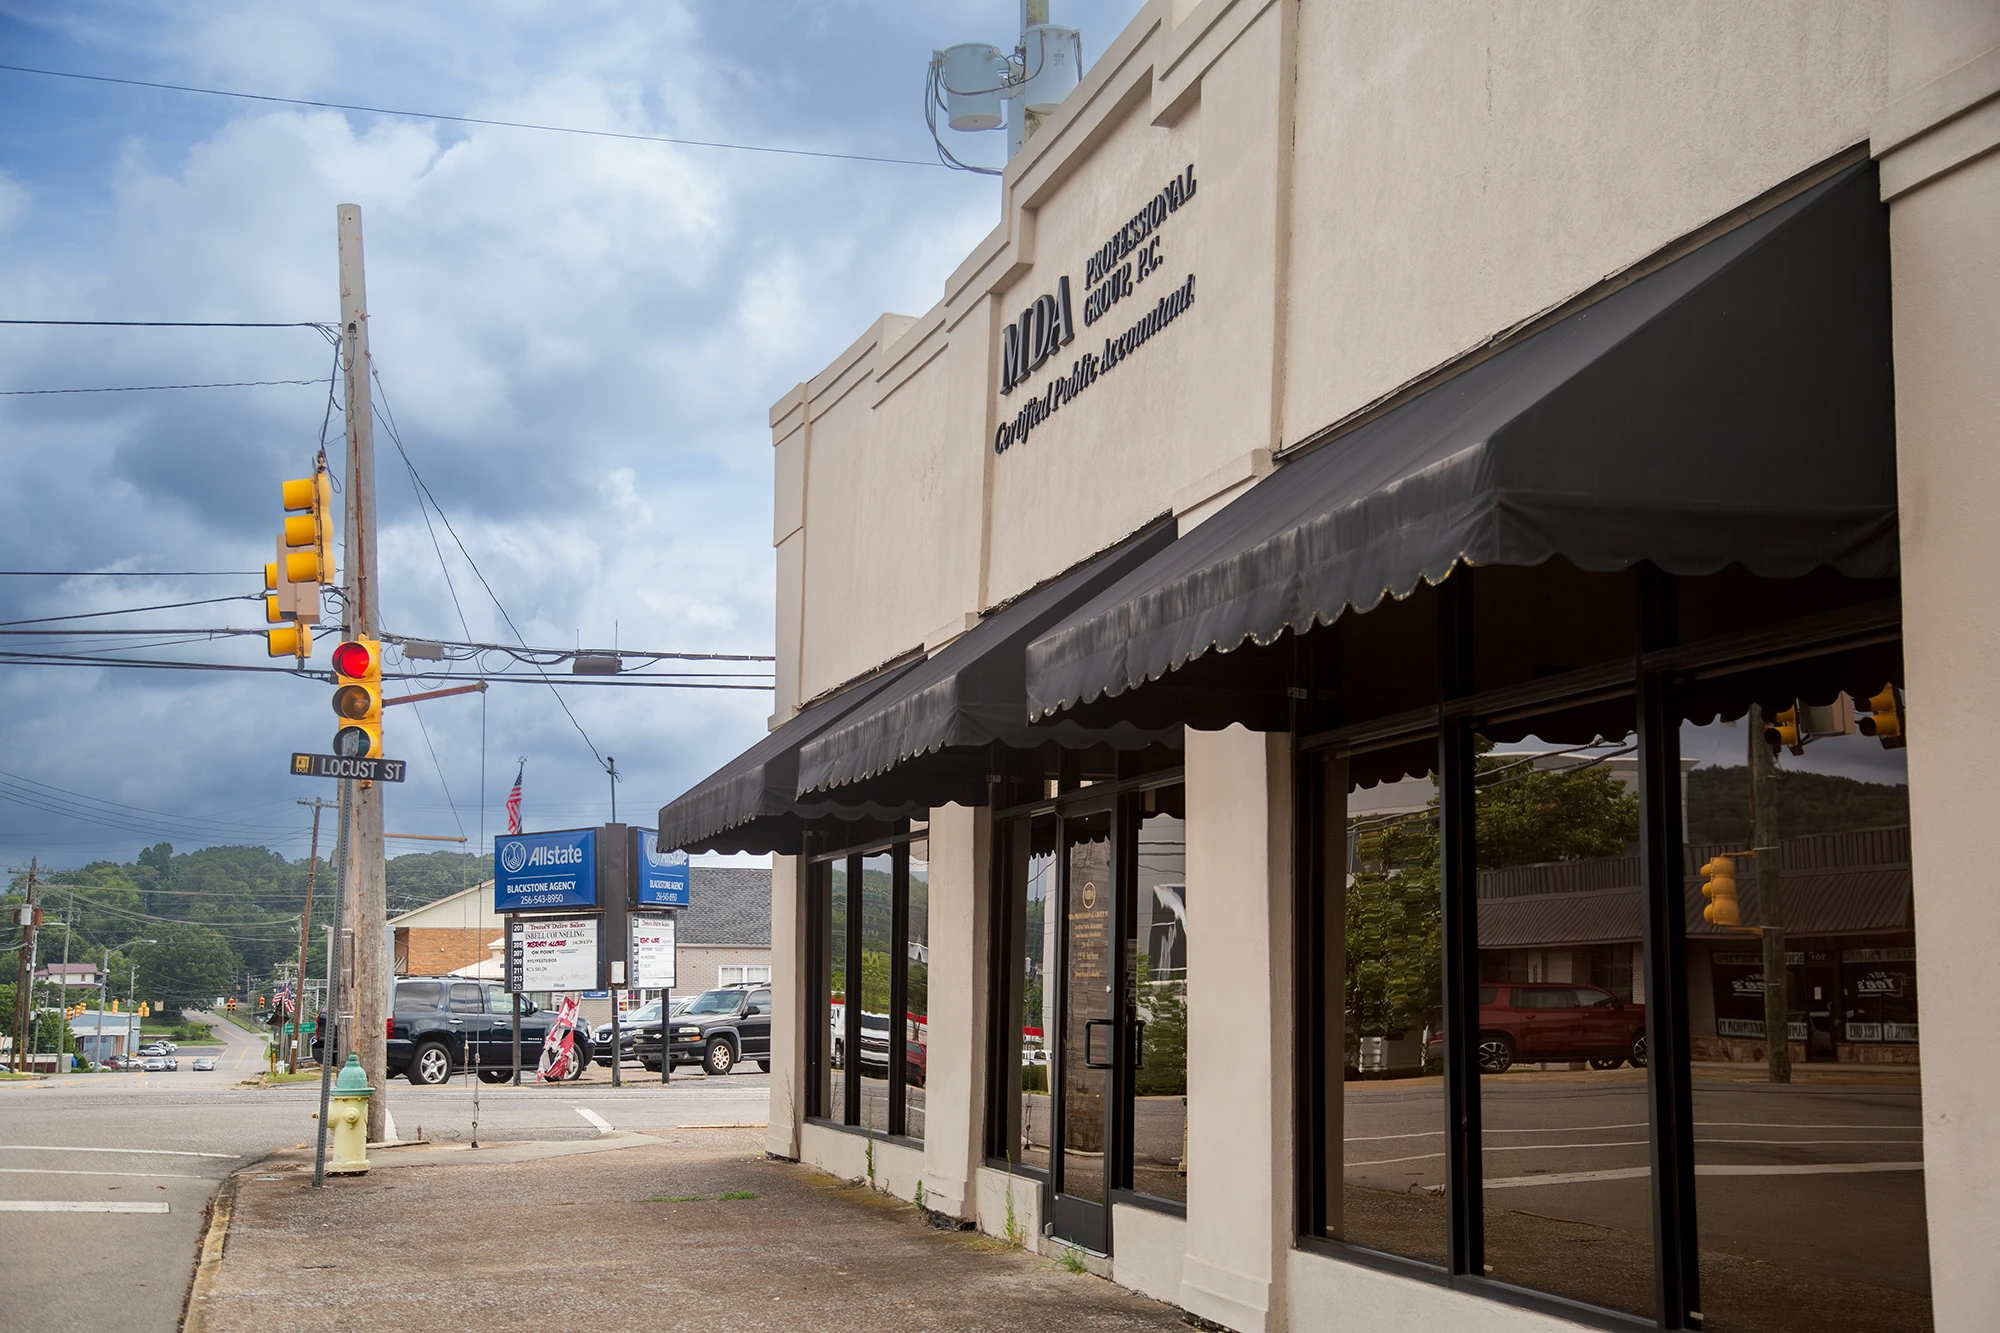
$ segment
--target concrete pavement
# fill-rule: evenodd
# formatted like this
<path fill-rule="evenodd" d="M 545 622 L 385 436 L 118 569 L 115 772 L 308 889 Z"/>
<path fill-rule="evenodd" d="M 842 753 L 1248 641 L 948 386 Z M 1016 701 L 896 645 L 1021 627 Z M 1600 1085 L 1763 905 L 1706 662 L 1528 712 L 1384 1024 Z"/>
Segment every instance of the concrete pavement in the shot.
<path fill-rule="evenodd" d="M 371 1175 L 314 1192 L 303 1156 L 288 1154 L 239 1176 L 228 1241 L 212 1283 L 197 1293 L 200 1333 L 370 1329 L 381 1333 L 522 1327 L 602 1333 L 606 1328 L 728 1329 L 751 1333 L 891 1327 L 950 1330 L 1180 1330 L 1180 1312 L 981 1236 L 936 1230 L 910 1205 L 763 1155 L 759 1130 L 663 1130 L 582 1144 L 550 1142 L 496 1150 L 377 1149 Z"/>

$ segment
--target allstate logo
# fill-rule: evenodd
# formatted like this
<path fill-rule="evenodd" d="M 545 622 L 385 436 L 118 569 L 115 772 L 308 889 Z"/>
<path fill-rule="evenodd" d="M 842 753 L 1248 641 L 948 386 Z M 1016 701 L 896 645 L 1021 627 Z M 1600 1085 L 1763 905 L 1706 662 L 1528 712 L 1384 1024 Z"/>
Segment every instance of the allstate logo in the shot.
<path fill-rule="evenodd" d="M 528 860 L 528 853 L 524 843 L 512 840 L 504 845 L 501 854 L 501 864 L 508 873 L 515 873 L 520 871 Z"/>

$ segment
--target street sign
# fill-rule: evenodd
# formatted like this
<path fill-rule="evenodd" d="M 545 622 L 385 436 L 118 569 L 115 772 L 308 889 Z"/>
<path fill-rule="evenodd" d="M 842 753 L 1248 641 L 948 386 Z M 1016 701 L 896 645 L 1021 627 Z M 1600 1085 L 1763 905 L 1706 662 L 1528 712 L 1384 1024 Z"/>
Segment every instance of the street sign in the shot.
<path fill-rule="evenodd" d="M 550 918 L 510 916 L 508 920 L 506 951 L 508 991 L 516 995 L 531 992 L 588 990 L 599 980 L 598 923 L 595 918 Z"/>
<path fill-rule="evenodd" d="M 291 1022 L 286 1022 L 283 1028 L 284 1036 L 296 1035 L 298 1028 L 298 1024 Z M 309 1020 L 304 1025 L 304 1030 L 307 1035 L 313 1034 L 316 1030 L 316 1021 Z"/>
<path fill-rule="evenodd" d="M 690 907 L 690 866 L 688 853 L 680 850 L 660 851 L 658 844 L 658 834 L 653 830 L 637 829 L 639 855 L 636 859 L 638 869 L 637 904 L 643 907 L 653 906 Z"/>
<path fill-rule="evenodd" d="M 494 911 L 504 914 L 529 910 L 597 907 L 596 830 L 586 829 L 503 836 L 496 841 L 494 851 Z"/>
<path fill-rule="evenodd" d="M 675 919 L 672 915 L 633 913 L 629 919 L 630 949 L 631 956 L 628 969 L 628 985 L 635 990 L 670 989 L 676 985 L 676 946 Z"/>
<path fill-rule="evenodd" d="M 355 779 L 368 781 L 401 782 L 405 781 L 406 761 L 377 758 L 354 758 L 332 755 L 293 752 L 290 771 L 293 775 Z"/>

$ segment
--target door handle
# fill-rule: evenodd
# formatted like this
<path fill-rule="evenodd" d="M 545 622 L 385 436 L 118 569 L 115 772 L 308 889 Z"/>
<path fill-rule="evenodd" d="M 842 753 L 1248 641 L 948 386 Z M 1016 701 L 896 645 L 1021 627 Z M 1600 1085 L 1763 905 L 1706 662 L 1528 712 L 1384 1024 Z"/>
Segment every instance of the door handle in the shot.
<path fill-rule="evenodd" d="M 464 1022 L 463 1018 L 455 1016 L 448 1018 L 448 1023 L 455 1026 L 460 1026 Z"/>
<path fill-rule="evenodd" d="M 1093 1030 L 1101 1026 L 1108 1028 L 1113 1025 L 1113 1020 L 1109 1019 L 1086 1020 L 1084 1027 L 1083 1063 L 1086 1068 L 1097 1069 L 1109 1069 L 1113 1067 L 1109 1060 L 1101 1062 L 1091 1059 L 1091 1038 Z"/>

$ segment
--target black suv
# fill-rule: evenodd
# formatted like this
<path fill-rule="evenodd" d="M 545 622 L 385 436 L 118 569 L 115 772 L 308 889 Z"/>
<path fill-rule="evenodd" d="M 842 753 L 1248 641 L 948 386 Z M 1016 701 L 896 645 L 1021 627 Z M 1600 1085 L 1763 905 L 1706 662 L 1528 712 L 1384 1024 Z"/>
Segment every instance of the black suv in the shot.
<path fill-rule="evenodd" d="M 453 1073 L 475 1069 L 482 1080 L 495 1083 L 509 1080 L 512 1070 L 512 997 L 500 983 L 447 976 L 397 978 L 388 1032 L 386 1066 L 389 1077 L 407 1076 L 410 1082 L 421 1086 L 445 1084 Z M 553 1015 L 523 999 L 520 1039 L 520 1063 L 525 1072 L 536 1069 Z M 589 1029 L 579 1023 L 575 1036 L 575 1078 L 592 1062 Z"/>
<path fill-rule="evenodd" d="M 672 1064 L 700 1064 L 708 1074 L 727 1075 L 741 1060 L 755 1060 L 762 1071 L 770 1072 L 771 998 L 769 985 L 724 987 L 704 992 L 684 1011 L 665 1025 L 672 1034 Z M 635 1054 L 645 1068 L 658 1073 L 662 1065 L 660 1028 L 641 1029 L 634 1043 Z"/>

